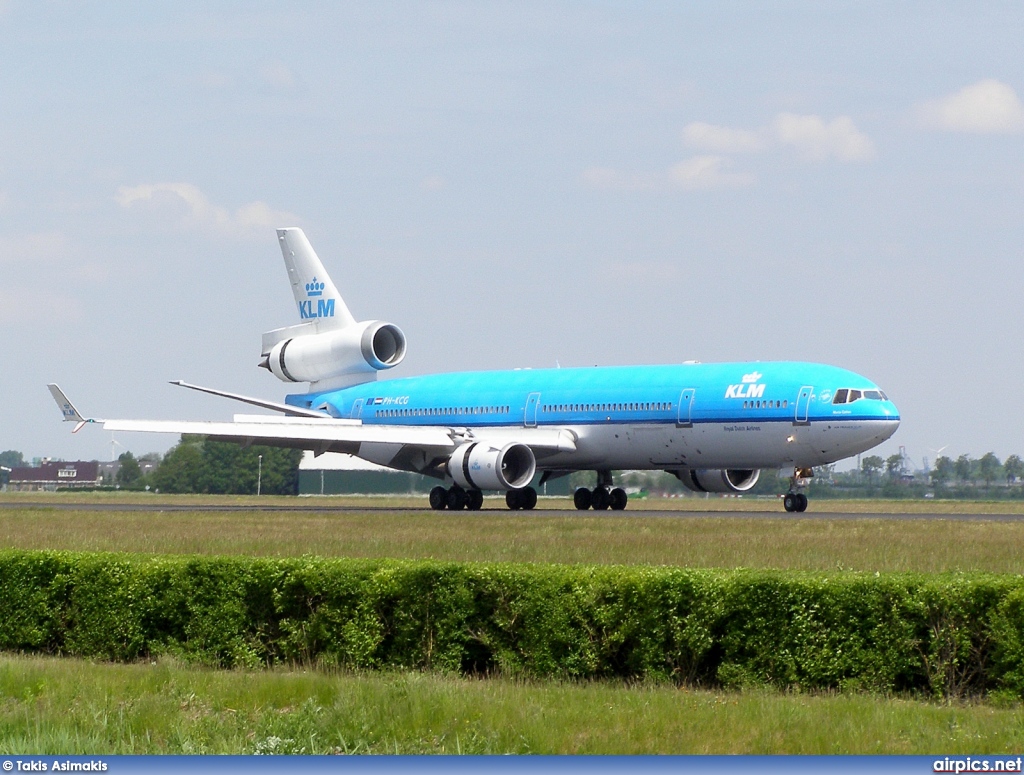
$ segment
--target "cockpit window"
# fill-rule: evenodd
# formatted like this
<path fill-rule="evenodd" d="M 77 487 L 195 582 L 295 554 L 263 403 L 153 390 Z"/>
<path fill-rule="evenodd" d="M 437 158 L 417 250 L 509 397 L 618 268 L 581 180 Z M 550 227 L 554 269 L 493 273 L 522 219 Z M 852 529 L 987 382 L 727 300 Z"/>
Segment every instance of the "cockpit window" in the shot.
<path fill-rule="evenodd" d="M 860 390 L 843 388 L 836 390 L 832 403 L 835 405 L 847 403 L 852 403 L 861 399 L 888 401 L 886 394 L 882 391 L 877 389 Z"/>

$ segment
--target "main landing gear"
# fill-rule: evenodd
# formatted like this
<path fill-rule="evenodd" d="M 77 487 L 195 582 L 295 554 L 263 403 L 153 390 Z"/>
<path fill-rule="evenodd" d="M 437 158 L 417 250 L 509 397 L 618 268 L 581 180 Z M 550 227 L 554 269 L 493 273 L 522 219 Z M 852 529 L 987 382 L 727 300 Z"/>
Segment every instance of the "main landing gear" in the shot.
<path fill-rule="evenodd" d="M 465 490 L 457 485 L 447 488 L 436 486 L 430 491 L 429 498 L 430 507 L 435 510 L 442 510 L 447 509 L 455 511 L 466 509 L 474 511 L 481 509 L 483 502 L 483 493 L 479 490 Z M 532 486 L 519 489 L 506 491 L 506 504 L 510 510 L 532 510 L 537 505 L 537 492 Z"/>
<path fill-rule="evenodd" d="M 625 510 L 628 500 L 628 496 L 622 488 L 609 489 L 612 485 L 611 471 L 599 471 L 597 485 L 594 489 L 580 488 L 576 490 L 573 497 L 576 509 L 585 510 L 592 508 L 596 510 Z"/>
<path fill-rule="evenodd" d="M 471 510 L 479 510 L 483 503 L 483 493 L 479 490 L 465 490 L 460 487 L 453 485 L 450 489 L 439 486 L 434 487 L 429 494 L 429 503 L 431 508 L 435 510 L 441 510 L 445 509 L 456 510 L 466 509 Z"/>
<path fill-rule="evenodd" d="M 796 512 L 801 513 L 807 510 L 808 504 L 808 499 L 806 495 L 798 490 L 807 486 L 809 480 L 813 475 L 813 470 L 809 468 L 795 469 L 793 476 L 790 479 L 790 491 L 784 496 L 783 503 L 784 507 L 787 512 Z"/>

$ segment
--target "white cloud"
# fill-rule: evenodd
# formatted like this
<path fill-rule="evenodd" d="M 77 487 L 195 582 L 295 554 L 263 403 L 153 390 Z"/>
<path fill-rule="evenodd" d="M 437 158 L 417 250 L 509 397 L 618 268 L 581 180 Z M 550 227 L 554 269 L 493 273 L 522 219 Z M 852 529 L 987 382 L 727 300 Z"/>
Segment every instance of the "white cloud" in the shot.
<path fill-rule="evenodd" d="M 234 86 L 234 79 L 226 73 L 219 71 L 207 71 L 200 74 L 198 78 L 200 84 L 208 89 L 217 90 L 225 89 Z"/>
<path fill-rule="evenodd" d="M 600 277 L 607 282 L 622 283 L 665 283 L 674 281 L 679 278 L 679 271 L 677 266 L 668 262 L 650 262 L 639 261 L 635 262 L 614 262 L 603 267 L 599 271 Z"/>
<path fill-rule="evenodd" d="M 673 166 L 669 171 L 669 177 L 672 183 L 686 189 L 706 189 L 747 186 L 753 184 L 756 179 L 752 174 L 746 173 L 730 172 L 726 170 L 732 161 L 720 156 L 706 155 L 693 157 Z"/>
<path fill-rule="evenodd" d="M 52 263 L 66 257 L 69 251 L 68 243 L 66 237 L 58 232 L 42 232 L 0 237 L 0 264 L 11 264 L 38 265 L 44 263 Z"/>
<path fill-rule="evenodd" d="M 710 151 L 718 153 L 742 153 L 759 151 L 765 149 L 766 141 L 762 133 L 758 132 L 715 125 L 703 122 L 693 122 L 684 127 L 682 134 L 684 143 L 688 146 L 700 150 Z"/>
<path fill-rule="evenodd" d="M 287 89 L 293 89 L 297 84 L 297 79 L 292 70 L 283 63 L 279 61 L 274 61 L 266 64 L 261 68 L 260 72 L 261 76 L 265 82 L 272 86 Z"/>
<path fill-rule="evenodd" d="M 60 291 L 48 291 L 43 298 L 37 289 L 14 286 L 0 289 L 0 324 L 9 325 L 22 324 L 38 327 L 40 323 L 40 305 L 45 304 L 46 322 L 50 324 L 71 322 L 80 319 L 82 310 L 79 300 Z"/>
<path fill-rule="evenodd" d="M 586 185 L 592 188 L 603 190 L 633 191 L 654 189 L 659 185 L 658 175 L 648 175 L 623 173 L 611 168 L 599 167 L 592 167 L 585 170 L 582 175 L 583 180 Z"/>
<path fill-rule="evenodd" d="M 231 237 L 265 236 L 266 232 L 285 225 L 293 225 L 299 221 L 299 217 L 289 212 L 275 210 L 261 200 L 242 205 L 233 212 L 224 207 L 213 204 L 199 188 L 189 183 L 154 183 L 131 187 L 121 186 L 114 199 L 124 208 L 147 207 L 155 212 L 175 218 L 181 226 L 206 229 Z"/>
<path fill-rule="evenodd" d="M 438 191 L 443 189 L 446 187 L 447 183 L 444 177 L 438 176 L 432 176 L 421 179 L 419 186 L 422 191 Z"/>
<path fill-rule="evenodd" d="M 766 152 L 784 146 L 793 147 L 806 161 L 819 162 L 834 159 L 844 162 L 857 162 L 875 158 L 876 151 L 869 137 L 857 129 L 850 117 L 840 116 L 827 122 L 819 116 L 779 113 L 771 124 L 756 130 L 739 129 L 702 122 L 690 122 L 682 131 L 683 142 L 688 146 L 713 153 L 695 155 L 676 164 L 665 172 L 650 174 L 629 173 L 605 167 L 591 167 L 584 171 L 582 177 L 587 186 L 603 190 L 636 191 L 674 187 L 690 190 L 701 190 L 752 186 L 758 180 L 753 173 L 733 170 L 734 161 L 730 155 L 745 153 Z"/>
<path fill-rule="evenodd" d="M 721 154 L 732 154 L 762 152 L 781 145 L 796 148 L 806 160 L 818 162 L 833 159 L 845 162 L 865 161 L 875 157 L 875 148 L 869 137 L 857 129 L 850 117 L 840 116 L 828 122 L 818 115 L 799 115 L 788 113 L 779 113 L 770 125 L 756 130 L 741 129 L 694 121 L 683 128 L 683 142 L 689 147 Z"/>
<path fill-rule="evenodd" d="M 89 282 L 97 267 L 77 260 L 66 237 L 58 231 L 10 235 L 0 238 L 0 324 L 25 324 L 38 325 L 41 305 L 45 306 L 47 321 L 62 323 L 76 319 L 80 313 L 80 306 L 76 299 L 66 293 L 63 289 L 84 281 Z"/>
<path fill-rule="evenodd" d="M 807 160 L 822 161 L 833 158 L 846 162 L 862 161 L 872 159 L 876 155 L 874 145 L 868 137 L 857 129 L 850 117 L 840 116 L 827 123 L 819 116 L 781 113 L 776 118 L 772 128 L 779 143 L 795 147 Z"/>
<path fill-rule="evenodd" d="M 1024 106 L 1011 86 L 993 79 L 986 79 L 939 99 L 918 104 L 915 109 L 919 121 L 925 128 L 959 132 L 989 134 L 1002 133 L 1018 133 L 1024 130 Z"/>
<path fill-rule="evenodd" d="M 711 155 L 693 156 L 663 172 L 643 174 L 625 173 L 611 168 L 593 167 L 584 171 L 582 177 L 585 185 L 599 190 L 636 191 L 682 188 L 687 190 L 710 189 L 745 186 L 756 182 L 752 174 L 727 171 L 732 161 L 724 157 Z"/>

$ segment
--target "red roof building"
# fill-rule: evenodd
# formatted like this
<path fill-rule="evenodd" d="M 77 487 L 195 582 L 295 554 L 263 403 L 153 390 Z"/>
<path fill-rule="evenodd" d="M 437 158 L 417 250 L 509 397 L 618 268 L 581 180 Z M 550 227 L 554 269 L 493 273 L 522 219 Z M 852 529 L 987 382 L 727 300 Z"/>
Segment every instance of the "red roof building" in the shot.
<path fill-rule="evenodd" d="M 11 469 L 8 487 L 9 491 L 43 491 L 70 488 L 95 487 L 101 484 L 97 461 L 58 461 L 42 463 L 38 468 L 26 467 L 18 467 Z"/>

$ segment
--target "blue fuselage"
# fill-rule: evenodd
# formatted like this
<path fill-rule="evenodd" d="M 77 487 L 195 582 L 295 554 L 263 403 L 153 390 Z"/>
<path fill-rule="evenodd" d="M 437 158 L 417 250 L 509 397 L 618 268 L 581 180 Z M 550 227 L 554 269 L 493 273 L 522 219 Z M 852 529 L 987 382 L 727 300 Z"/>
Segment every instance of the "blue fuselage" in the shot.
<path fill-rule="evenodd" d="M 359 419 L 365 424 L 465 427 L 483 432 L 496 429 L 565 428 L 579 440 L 576 452 L 542 461 L 541 467 L 665 468 L 674 466 L 737 467 L 809 466 L 832 462 L 869 449 L 894 434 L 900 419 L 896 406 L 869 380 L 850 371 L 826 365 L 795 362 L 746 362 L 736 363 L 580 368 L 450 373 L 371 382 L 329 392 L 289 395 L 288 404 L 325 409 L 336 417 Z"/>

